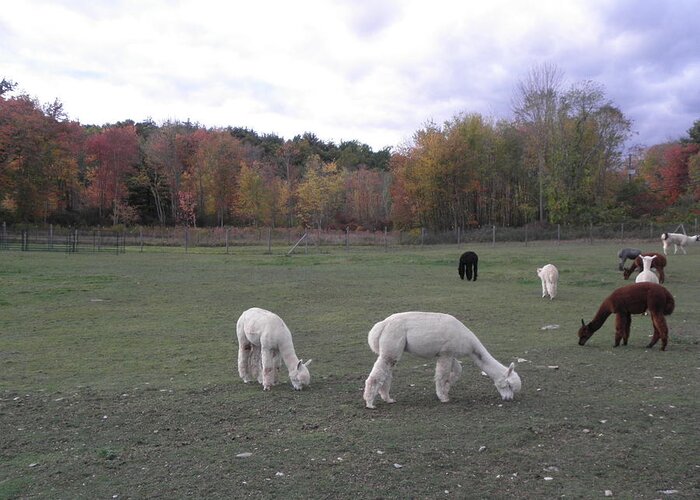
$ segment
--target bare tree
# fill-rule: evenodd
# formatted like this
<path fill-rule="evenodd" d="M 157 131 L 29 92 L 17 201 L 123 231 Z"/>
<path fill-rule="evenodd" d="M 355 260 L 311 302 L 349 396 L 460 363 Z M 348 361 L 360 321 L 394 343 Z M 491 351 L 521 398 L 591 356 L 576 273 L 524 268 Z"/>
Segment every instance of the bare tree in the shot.
<path fill-rule="evenodd" d="M 527 126 L 537 160 L 537 172 L 539 188 L 539 218 L 540 222 L 544 221 L 543 183 L 549 148 L 554 127 L 563 79 L 563 74 L 556 65 L 549 63 L 543 63 L 532 68 L 524 80 L 518 83 L 512 103 L 512 108 L 517 122 Z"/>

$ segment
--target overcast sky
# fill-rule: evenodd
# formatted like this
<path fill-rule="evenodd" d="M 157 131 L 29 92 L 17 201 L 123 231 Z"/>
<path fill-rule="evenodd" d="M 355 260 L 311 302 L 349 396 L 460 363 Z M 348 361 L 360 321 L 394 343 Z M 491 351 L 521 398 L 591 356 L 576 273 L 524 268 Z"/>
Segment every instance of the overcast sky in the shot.
<path fill-rule="evenodd" d="M 326 141 L 358 140 L 376 149 L 403 144 L 430 119 L 439 124 L 462 112 L 509 119 L 515 87 L 535 65 L 555 64 L 564 75 L 567 85 L 589 79 L 604 85 L 607 97 L 631 119 L 636 136 L 630 143 L 650 145 L 683 136 L 700 115 L 700 0 L 482 0 L 478 1 L 408 0 L 294 0 L 196 1 L 1 0 L 0 5 L 0 76 L 17 82 L 20 89 L 46 103 L 58 97 L 69 117 L 85 124 L 103 124 L 127 119 L 163 121 L 188 119 L 208 127 L 239 126 L 288 138 L 309 131 Z"/>

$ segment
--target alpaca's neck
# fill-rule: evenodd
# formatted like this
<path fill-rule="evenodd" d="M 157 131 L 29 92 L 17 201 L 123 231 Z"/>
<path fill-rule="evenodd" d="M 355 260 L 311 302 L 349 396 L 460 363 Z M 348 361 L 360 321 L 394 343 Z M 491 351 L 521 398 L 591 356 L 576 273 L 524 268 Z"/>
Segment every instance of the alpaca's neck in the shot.
<path fill-rule="evenodd" d="M 289 372 L 292 372 L 296 367 L 300 359 L 296 356 L 293 344 L 290 337 L 289 339 L 279 343 L 278 346 L 279 352 Z"/>
<path fill-rule="evenodd" d="M 643 259 L 643 271 L 651 271 L 652 264 L 652 260 L 654 259 Z"/>
<path fill-rule="evenodd" d="M 475 336 L 469 340 L 468 345 L 465 346 L 464 353 L 470 357 L 477 366 L 493 380 L 498 376 L 502 375 L 507 368 L 499 362 L 490 354 L 479 340 Z"/>
<path fill-rule="evenodd" d="M 598 311 L 595 316 L 588 325 L 589 333 L 593 333 L 602 327 L 602 326 L 607 319 L 613 312 L 609 306 L 606 300 L 600 307 Z"/>

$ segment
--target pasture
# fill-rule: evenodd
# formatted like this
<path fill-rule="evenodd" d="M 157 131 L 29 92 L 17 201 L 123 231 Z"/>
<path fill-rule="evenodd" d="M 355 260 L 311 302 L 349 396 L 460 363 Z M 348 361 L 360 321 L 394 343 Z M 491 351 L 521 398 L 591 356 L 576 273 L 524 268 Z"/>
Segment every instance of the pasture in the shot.
<path fill-rule="evenodd" d="M 700 246 L 689 247 L 687 255 L 668 255 L 666 286 L 676 298 L 667 352 L 645 348 L 652 330 L 649 317 L 633 316 L 629 346 L 613 349 L 614 316 L 582 348 L 575 337 L 582 318 L 589 321 L 606 295 L 626 283 L 618 269 L 617 250 L 626 245 L 659 252 L 661 242 L 471 245 L 384 249 L 321 248 L 324 252 L 285 256 L 286 248 L 237 248 L 228 255 L 197 253 L 60 254 L 0 252 L 0 498 L 142 498 L 146 497 L 313 498 L 601 498 L 609 489 L 616 498 L 700 498 L 699 392 L 700 372 Z M 365 410 L 361 390 L 376 357 L 367 346 L 367 334 L 373 324 L 396 312 L 413 310 L 446 312 L 463 321 L 502 364 L 514 361 L 524 386 L 513 402 L 503 402 L 491 382 L 465 357 L 463 375 L 450 392 L 450 404 L 437 401 L 433 382 L 434 362 L 406 354 L 395 367 L 391 406 L 377 399 L 377 410 Z M 311 385 L 300 392 L 292 391 L 284 369 L 281 383 L 266 393 L 259 384 L 243 384 L 236 371 L 235 323 L 241 312 L 255 305 L 278 313 L 292 330 L 297 356 L 311 359 Z M 560 273 L 557 299 L 542 299 L 536 268 L 554 262 Z M 456 268 L 460 253 L 473 249 L 480 256 L 477 282 L 460 281 Z"/>

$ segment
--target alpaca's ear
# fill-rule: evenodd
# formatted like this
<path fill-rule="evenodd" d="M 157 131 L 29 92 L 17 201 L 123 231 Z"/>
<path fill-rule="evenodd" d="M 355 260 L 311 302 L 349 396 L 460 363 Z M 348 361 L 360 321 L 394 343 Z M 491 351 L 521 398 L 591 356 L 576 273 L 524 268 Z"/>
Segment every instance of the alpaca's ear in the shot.
<path fill-rule="evenodd" d="M 585 323 L 583 319 L 581 319 L 582 326 L 585 326 Z"/>
<path fill-rule="evenodd" d="M 301 367 L 303 363 L 301 359 L 298 362 L 296 369 L 299 370 Z"/>
<path fill-rule="evenodd" d="M 309 359 L 307 362 L 303 363 L 305 367 L 306 366 L 308 367 L 312 361 L 312 359 Z"/>
<path fill-rule="evenodd" d="M 510 376 L 513 372 L 514 370 L 514 363 L 511 363 L 507 370 L 506 375 L 506 377 Z"/>

